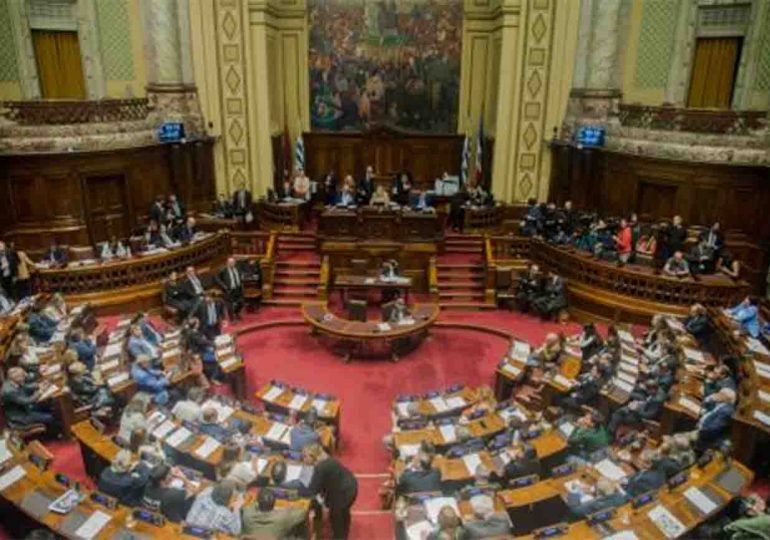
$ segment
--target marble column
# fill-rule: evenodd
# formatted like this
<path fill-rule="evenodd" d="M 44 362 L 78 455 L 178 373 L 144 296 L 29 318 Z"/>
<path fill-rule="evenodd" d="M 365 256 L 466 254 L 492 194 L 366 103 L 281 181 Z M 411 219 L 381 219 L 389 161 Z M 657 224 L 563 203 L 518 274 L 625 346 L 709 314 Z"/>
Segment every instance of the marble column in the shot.
<path fill-rule="evenodd" d="M 159 124 L 165 121 L 179 121 L 184 123 L 187 136 L 201 135 L 205 132 L 193 75 L 190 38 L 190 17 L 188 0 L 145 0 L 142 2 L 144 22 L 145 48 L 147 71 L 147 96 L 153 108 L 152 121 Z"/>
<path fill-rule="evenodd" d="M 562 137 L 570 137 L 577 127 L 588 124 L 595 125 L 606 124 L 615 117 L 621 96 L 620 85 L 620 65 L 619 54 L 624 42 L 623 31 L 628 19 L 628 6 L 626 0 L 581 0 L 581 19 L 578 38 L 578 43 L 572 89 L 563 126 Z"/>

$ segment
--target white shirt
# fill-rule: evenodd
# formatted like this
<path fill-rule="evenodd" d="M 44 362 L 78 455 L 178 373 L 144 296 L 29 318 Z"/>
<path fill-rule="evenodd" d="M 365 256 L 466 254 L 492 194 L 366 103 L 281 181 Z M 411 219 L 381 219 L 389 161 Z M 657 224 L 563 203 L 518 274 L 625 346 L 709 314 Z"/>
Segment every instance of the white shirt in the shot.
<path fill-rule="evenodd" d="M 199 422 L 201 418 L 201 408 L 199 404 L 189 400 L 179 400 L 173 408 L 171 412 L 178 421 L 185 421 L 193 423 Z"/>

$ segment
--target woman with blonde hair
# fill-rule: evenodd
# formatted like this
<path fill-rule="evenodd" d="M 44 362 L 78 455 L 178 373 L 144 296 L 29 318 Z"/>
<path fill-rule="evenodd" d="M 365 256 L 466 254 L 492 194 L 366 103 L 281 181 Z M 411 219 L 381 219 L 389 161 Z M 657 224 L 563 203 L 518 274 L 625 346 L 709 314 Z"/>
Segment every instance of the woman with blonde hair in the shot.
<path fill-rule="evenodd" d="M 310 498 L 320 494 L 329 510 L 334 539 L 347 539 L 350 531 L 350 510 L 357 497 L 358 485 L 354 474 L 335 458 L 328 455 L 319 444 L 310 444 L 303 449 L 303 460 L 305 464 L 314 467 L 313 475 L 309 486 Z"/>

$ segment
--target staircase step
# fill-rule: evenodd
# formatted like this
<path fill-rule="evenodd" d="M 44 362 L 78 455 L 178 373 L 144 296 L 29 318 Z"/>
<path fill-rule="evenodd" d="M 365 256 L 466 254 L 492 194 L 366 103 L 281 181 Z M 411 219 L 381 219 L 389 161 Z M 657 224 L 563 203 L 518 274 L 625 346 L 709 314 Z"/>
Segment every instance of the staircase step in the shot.
<path fill-rule="evenodd" d="M 305 268 L 311 268 L 316 270 L 320 270 L 320 266 L 321 264 L 320 260 L 279 260 L 275 263 L 282 271 L 286 268 L 291 268 L 300 269 L 296 267 Z"/>
<path fill-rule="evenodd" d="M 445 238 L 445 245 L 447 248 L 452 247 L 461 247 L 459 246 L 474 247 L 481 248 L 484 244 L 482 240 L 468 239 L 459 239 Z"/>
<path fill-rule="evenodd" d="M 483 266 L 479 264 L 469 263 L 437 263 L 436 267 L 438 271 L 445 270 L 457 270 L 464 269 L 468 270 L 481 271 L 483 270 Z"/>
<path fill-rule="evenodd" d="M 274 286 L 294 286 L 317 287 L 319 283 L 317 276 L 316 278 L 288 277 L 281 276 L 274 279 Z"/>
<path fill-rule="evenodd" d="M 457 309 L 480 310 L 488 310 L 497 308 L 494 304 L 490 304 L 483 302 L 479 302 L 459 300 L 455 301 L 451 300 L 443 300 L 439 303 L 440 309 Z"/>
<path fill-rule="evenodd" d="M 484 290 L 483 283 L 477 281 L 444 281 L 442 282 L 439 278 L 438 286 L 439 290 L 448 289 L 457 289 Z"/>
<path fill-rule="evenodd" d="M 312 267 L 293 268 L 289 268 L 283 266 L 276 268 L 275 273 L 276 278 L 281 277 L 320 277 L 320 268 Z"/>
<path fill-rule="evenodd" d="M 264 305 L 274 306 L 291 307 L 298 307 L 302 305 L 305 301 L 305 299 L 293 298 L 271 298 L 273 299 L 265 300 L 261 303 Z"/>
<path fill-rule="evenodd" d="M 482 250 L 481 246 L 473 247 L 460 246 L 456 246 L 446 245 L 445 253 L 451 254 L 452 253 L 469 253 L 478 254 Z"/>
<path fill-rule="evenodd" d="M 441 300 L 453 298 L 459 298 L 483 301 L 485 296 L 484 291 L 453 290 L 439 290 L 439 299 Z"/>
<path fill-rule="evenodd" d="M 291 288 L 280 286 L 276 286 L 278 287 L 274 287 L 274 295 L 277 297 L 300 297 L 309 299 L 313 299 L 317 298 L 317 290 L 314 288 Z"/>

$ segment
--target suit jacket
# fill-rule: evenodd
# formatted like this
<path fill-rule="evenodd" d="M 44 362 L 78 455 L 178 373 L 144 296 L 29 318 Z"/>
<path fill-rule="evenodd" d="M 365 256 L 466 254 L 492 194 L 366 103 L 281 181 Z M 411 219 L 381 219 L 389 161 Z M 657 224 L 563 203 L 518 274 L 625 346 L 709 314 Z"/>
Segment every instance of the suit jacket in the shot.
<path fill-rule="evenodd" d="M 10 379 L 6 379 L 3 384 L 0 392 L 2 396 L 2 402 L 6 419 L 12 422 L 26 425 L 33 421 L 28 415 L 38 409 L 37 402 L 32 397 L 38 386 L 33 384 L 15 385 Z"/>
<path fill-rule="evenodd" d="M 535 474 L 540 475 L 541 473 L 541 467 L 538 459 L 531 459 L 521 458 L 523 459 L 509 461 L 506 465 L 503 472 L 503 480 L 506 484 L 515 479 Z"/>
<path fill-rule="evenodd" d="M 509 535 L 511 531 L 509 518 L 505 512 L 496 512 L 483 520 L 479 520 L 469 521 L 464 524 L 464 528 L 466 532 L 467 538 L 474 539 L 481 539 L 493 537 Z"/>
<path fill-rule="evenodd" d="M 145 355 L 151 358 L 157 358 L 158 352 L 144 337 L 136 337 L 132 335 L 129 338 L 127 344 L 127 349 L 134 360 L 140 356 Z"/>
<path fill-rule="evenodd" d="M 293 530 L 304 522 L 305 518 L 305 511 L 300 508 L 276 508 L 272 511 L 268 512 L 261 512 L 255 502 L 243 508 L 242 515 L 242 526 L 241 533 L 244 535 L 257 536 L 261 538 L 286 538 L 290 536 Z"/>
<path fill-rule="evenodd" d="M 352 505 L 356 498 L 358 486 L 357 481 L 353 473 L 333 457 L 328 457 L 315 465 L 312 479 L 309 488 L 310 493 L 314 496 L 318 494 L 323 495 L 326 505 L 331 509 L 343 509 Z"/>
<path fill-rule="evenodd" d="M 232 292 L 237 291 L 242 291 L 243 287 L 243 281 L 244 277 L 241 271 L 236 266 L 234 269 L 238 276 L 239 280 L 238 285 L 235 284 L 230 273 L 229 268 L 226 266 L 220 270 L 215 279 L 219 287 L 224 291 Z"/>
<path fill-rule="evenodd" d="M 77 341 L 71 341 L 69 345 L 78 353 L 78 359 L 85 364 L 90 369 L 92 369 L 94 365 L 97 348 L 95 344 L 89 340 L 83 339 Z"/>
<path fill-rule="evenodd" d="M 201 288 L 204 290 L 200 293 L 196 292 L 195 288 L 191 280 L 187 277 L 183 280 L 179 286 L 182 293 L 188 300 L 196 300 L 200 294 L 204 294 L 202 293 L 205 292 L 206 286 L 201 276 L 198 276 L 198 280 L 200 281 Z"/>
<path fill-rule="evenodd" d="M 99 490 L 110 496 L 117 498 L 120 503 L 129 506 L 138 506 L 141 502 L 142 495 L 149 478 L 149 468 L 142 463 L 132 471 L 125 473 L 117 473 L 110 467 L 105 468 L 100 475 L 97 485 Z"/>
<path fill-rule="evenodd" d="M 397 491 L 401 494 L 408 494 L 424 492 L 441 491 L 441 473 L 437 468 L 432 468 L 428 470 L 407 470 L 401 475 L 398 482 Z"/>
<path fill-rule="evenodd" d="M 660 488 L 665 482 L 665 476 L 663 472 L 653 469 L 640 471 L 630 477 L 625 487 L 626 492 L 631 499 L 646 492 Z"/>
<path fill-rule="evenodd" d="M 177 231 L 177 240 L 184 243 L 191 242 L 196 232 L 195 228 L 190 228 L 187 224 L 183 224 Z"/>
<path fill-rule="evenodd" d="M 298 424 L 290 429 L 290 449 L 293 451 L 302 451 L 307 446 L 314 443 L 318 443 L 320 439 L 319 435 L 309 426 L 305 424 Z"/>
<path fill-rule="evenodd" d="M 198 307 L 197 316 L 200 321 L 202 327 L 207 327 L 218 326 L 223 318 L 224 314 L 223 308 L 221 302 L 214 300 L 213 301 L 215 307 L 216 315 L 216 321 L 214 325 L 210 324 L 208 316 L 208 304 L 205 302 L 201 302 Z"/>
<path fill-rule="evenodd" d="M 232 200 L 232 206 L 235 212 L 240 213 L 244 213 L 248 212 L 251 208 L 252 204 L 252 195 L 250 191 L 246 189 L 238 190 L 233 193 Z M 243 196 L 241 198 L 241 192 L 243 192 Z"/>
<path fill-rule="evenodd" d="M 29 326 L 29 335 L 39 341 L 48 342 L 56 331 L 57 323 L 47 316 L 41 313 L 31 313 L 28 318 L 27 322 Z"/>
<path fill-rule="evenodd" d="M 699 436 L 705 436 L 709 437 L 718 434 L 730 425 L 732 416 L 734 412 L 734 406 L 727 403 L 718 403 L 703 414 L 698 423 Z"/>
<path fill-rule="evenodd" d="M 165 210 L 162 204 L 153 203 L 151 207 L 149 212 L 150 218 L 158 223 L 158 224 L 165 223 L 166 219 L 165 218 Z"/>
<path fill-rule="evenodd" d="M 588 515 L 607 509 L 614 508 L 625 504 L 626 499 L 620 492 L 616 492 L 609 495 L 595 498 L 592 500 L 582 504 L 577 501 L 571 500 L 568 496 L 567 504 L 572 512 L 578 517 L 583 518 Z"/>

